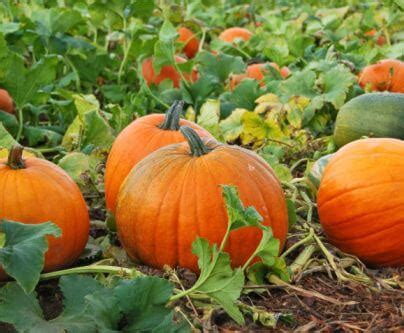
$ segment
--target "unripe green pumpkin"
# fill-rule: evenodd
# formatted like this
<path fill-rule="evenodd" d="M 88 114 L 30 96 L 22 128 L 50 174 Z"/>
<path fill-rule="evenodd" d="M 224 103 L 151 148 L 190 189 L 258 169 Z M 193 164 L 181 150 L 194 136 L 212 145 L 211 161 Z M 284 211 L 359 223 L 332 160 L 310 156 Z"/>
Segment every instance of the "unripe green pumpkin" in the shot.
<path fill-rule="evenodd" d="M 336 145 L 340 147 L 352 141 L 359 139 L 364 136 L 371 137 L 380 137 L 404 139 L 404 93 L 369 93 L 354 98 L 344 105 L 339 112 L 335 123 L 334 138 Z"/>

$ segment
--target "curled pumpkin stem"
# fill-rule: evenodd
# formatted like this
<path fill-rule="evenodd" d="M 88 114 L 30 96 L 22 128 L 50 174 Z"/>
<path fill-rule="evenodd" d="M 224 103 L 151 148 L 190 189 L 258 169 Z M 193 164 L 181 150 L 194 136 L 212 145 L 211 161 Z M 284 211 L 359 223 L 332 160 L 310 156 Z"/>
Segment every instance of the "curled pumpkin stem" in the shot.
<path fill-rule="evenodd" d="M 164 121 L 160 126 L 161 129 L 165 130 L 169 130 L 178 131 L 180 128 L 180 115 L 183 109 L 184 105 L 184 101 L 182 100 L 176 100 L 171 106 L 166 113 L 166 115 Z"/>
<path fill-rule="evenodd" d="M 15 144 L 10 150 L 8 157 L 8 160 L 7 165 L 12 169 L 16 170 L 25 168 L 25 164 L 22 156 L 24 147 L 18 144 Z"/>
<path fill-rule="evenodd" d="M 197 133 L 191 127 L 187 126 L 184 126 L 179 129 L 187 141 L 189 145 L 191 150 L 191 154 L 194 156 L 199 157 L 208 153 L 212 150 L 211 148 L 207 147 Z"/>

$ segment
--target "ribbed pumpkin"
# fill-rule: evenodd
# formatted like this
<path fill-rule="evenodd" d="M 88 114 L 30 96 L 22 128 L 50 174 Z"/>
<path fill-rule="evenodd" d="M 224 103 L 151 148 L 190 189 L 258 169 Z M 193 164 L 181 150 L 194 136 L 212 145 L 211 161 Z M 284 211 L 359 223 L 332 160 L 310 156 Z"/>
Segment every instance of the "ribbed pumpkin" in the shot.
<path fill-rule="evenodd" d="M 189 29 L 185 27 L 180 27 L 177 32 L 178 32 L 179 36 L 176 42 L 180 42 L 184 44 L 183 47 L 183 51 L 188 58 L 192 58 L 197 54 L 199 47 L 199 40 L 196 38 L 194 33 Z"/>
<path fill-rule="evenodd" d="M 396 139 L 373 138 L 351 142 L 339 150 L 331 159 L 325 169 L 320 185 L 318 196 L 318 210 L 322 226 L 331 243 L 332 243 L 343 251 L 357 256 L 366 263 L 372 266 L 399 266 L 404 264 L 404 149 L 404 141 Z"/>
<path fill-rule="evenodd" d="M 123 246 L 131 257 L 139 259 L 146 264 L 160 268 L 165 265 L 186 267 L 198 272 L 196 256 L 191 253 L 191 245 L 197 236 L 203 237 L 214 243 L 220 243 L 225 233 L 228 221 L 220 185 L 229 184 L 237 186 L 241 200 L 247 206 L 254 206 L 264 218 L 264 224 L 273 228 L 274 234 L 280 241 L 282 249 L 284 244 L 288 227 L 288 218 L 285 200 L 280 184 L 273 172 L 266 162 L 253 152 L 239 147 L 222 144 L 212 140 L 202 140 L 191 127 L 182 127 L 181 131 L 187 139 L 185 143 L 167 146 L 151 154 L 137 165 L 128 176 L 120 191 L 116 213 L 116 221 L 118 233 Z M 226 251 L 230 253 L 233 266 L 239 266 L 245 263 L 257 246 L 262 236 L 261 231 L 255 227 L 248 227 L 232 232 Z"/>
<path fill-rule="evenodd" d="M 44 271 L 52 271 L 66 266 L 74 262 L 83 251 L 89 236 L 89 216 L 85 201 L 77 185 L 66 172 L 54 164 L 46 160 L 33 157 L 22 159 L 22 146 L 15 146 L 10 150 L 9 159 L 0 159 L 0 220 L 4 219 L 32 224 L 36 224 L 50 221 L 58 225 L 62 232 L 60 238 L 48 237 L 49 248 L 45 255 Z M 4 278 L 4 272 L 0 267 L 0 276 Z"/>
<path fill-rule="evenodd" d="M 180 118 L 180 114 L 184 105 L 183 101 L 175 101 L 166 114 L 153 114 L 142 117 L 133 122 L 122 131 L 116 139 L 112 147 L 107 160 L 105 174 L 105 191 L 107 208 L 113 213 L 115 210 L 116 202 L 119 190 L 121 185 L 133 167 L 145 157 L 156 150 L 170 144 L 186 141 L 179 131 L 180 126 L 185 125 L 190 126 L 196 130 L 201 136 L 207 137 L 211 137 L 210 133 L 205 130 L 194 123 Z"/>
<path fill-rule="evenodd" d="M 226 42 L 231 43 L 235 42 L 236 40 L 240 40 L 247 41 L 252 37 L 253 33 L 247 29 L 239 27 L 233 27 L 225 30 L 219 35 L 219 39 Z"/>
<path fill-rule="evenodd" d="M 8 113 L 14 113 L 14 108 L 13 101 L 11 97 L 7 91 L 3 89 L 0 89 L 0 110 L 1 110 Z"/>

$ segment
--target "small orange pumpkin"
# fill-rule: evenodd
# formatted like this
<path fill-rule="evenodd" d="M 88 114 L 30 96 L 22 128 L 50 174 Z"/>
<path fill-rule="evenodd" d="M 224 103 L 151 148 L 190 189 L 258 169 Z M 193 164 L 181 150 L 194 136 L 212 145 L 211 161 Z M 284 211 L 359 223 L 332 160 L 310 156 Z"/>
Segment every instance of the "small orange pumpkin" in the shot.
<path fill-rule="evenodd" d="M 179 42 L 184 43 L 183 50 L 185 54 L 188 58 L 193 58 L 197 54 L 199 47 L 199 40 L 196 38 L 194 33 L 189 29 L 185 27 L 180 27 L 178 30 L 179 38 L 178 36 L 177 42 Z"/>
<path fill-rule="evenodd" d="M 404 62 L 399 60 L 391 59 L 386 59 L 378 62 L 378 63 L 365 67 L 359 75 L 358 80 L 359 85 L 363 88 L 370 86 L 371 91 L 386 91 L 404 93 Z"/>
<path fill-rule="evenodd" d="M 23 147 L 16 145 L 10 151 L 8 159 L 0 159 L 0 218 L 30 224 L 36 224 L 50 221 L 56 224 L 63 232 L 60 238 L 48 237 L 49 248 L 45 255 L 45 262 L 44 271 L 50 271 L 62 268 L 74 262 L 80 255 L 84 249 L 89 236 L 89 217 L 87 207 L 79 188 L 66 172 L 51 162 L 34 157 L 22 158 Z M 4 279 L 4 272 L 0 267 L 0 276 Z"/>
<path fill-rule="evenodd" d="M 142 74 L 148 86 L 160 84 L 161 81 L 168 79 L 172 81 L 175 88 L 179 88 L 181 80 L 181 76 L 175 67 L 170 65 L 166 65 L 161 68 L 160 72 L 156 74 L 153 67 L 153 62 L 152 58 L 148 58 L 143 61 L 142 66 Z M 197 81 L 198 77 L 198 73 L 195 69 L 190 73 L 183 73 L 184 78 L 188 81 L 193 82 Z M 178 63 L 182 63 L 186 62 L 186 59 L 175 55 L 175 61 Z"/>
<path fill-rule="evenodd" d="M 380 138 L 373 138 L 351 142 L 339 150 L 330 160 L 324 172 L 318 193 L 318 210 L 321 223 L 325 232 L 331 243 L 343 251 L 357 256 L 366 263 L 373 266 L 399 266 L 404 264 L 404 196 L 403 192 L 404 176 L 404 141 L 396 139 Z"/>
<path fill-rule="evenodd" d="M 272 62 L 267 64 L 263 63 L 249 65 L 246 70 L 246 73 L 240 74 L 235 74 L 231 76 L 230 81 L 230 89 L 233 90 L 240 82 L 246 78 L 250 78 L 259 81 L 260 86 L 262 87 L 266 84 L 264 82 L 265 74 L 268 70 L 267 66 L 269 65 L 277 70 L 284 79 L 291 73 L 287 67 L 278 68 L 280 67 L 275 63 Z"/>
<path fill-rule="evenodd" d="M 160 268 L 165 265 L 186 267 L 196 272 L 198 271 L 197 258 L 191 251 L 191 245 L 197 236 L 203 237 L 214 243 L 220 243 L 226 232 L 228 217 L 222 196 L 221 185 L 228 184 L 237 186 L 240 197 L 246 206 L 254 206 L 263 217 L 265 225 L 272 227 L 274 234 L 280 241 L 280 249 L 284 246 L 288 225 L 288 217 L 285 199 L 281 186 L 270 166 L 254 152 L 239 147 L 222 144 L 212 140 L 202 140 L 191 127 L 182 127 L 181 131 L 188 142 L 164 147 L 146 157 L 130 173 L 120 190 L 116 212 L 116 223 L 119 236 L 123 246 L 132 258 L 137 258 L 146 264 Z M 263 233 L 256 227 L 247 227 L 231 233 L 226 251 L 230 253 L 233 266 L 242 266 L 256 248 Z"/>
<path fill-rule="evenodd" d="M 184 105 L 184 101 L 176 101 L 167 112 L 166 115 L 162 114 L 153 114 L 142 117 L 133 122 L 122 131 L 116 139 L 112 147 L 107 160 L 105 174 L 105 191 L 107 208 L 113 213 L 115 210 L 116 202 L 119 190 L 123 182 L 133 167 L 145 157 L 156 150 L 170 144 L 182 142 L 185 140 L 179 131 L 180 126 L 185 125 L 190 126 L 196 130 L 202 136 L 207 137 L 211 137 L 210 133 L 205 130 L 194 123 L 180 118 L 180 114 Z"/>
<path fill-rule="evenodd" d="M 13 101 L 11 97 L 7 91 L 3 89 L 0 89 L 0 110 L 4 111 L 8 113 L 14 113 L 14 106 Z"/>
<path fill-rule="evenodd" d="M 219 39 L 226 42 L 231 43 L 235 42 L 238 38 L 246 42 L 247 41 L 252 37 L 253 33 L 247 29 L 239 27 L 233 27 L 225 30 L 219 35 Z"/>

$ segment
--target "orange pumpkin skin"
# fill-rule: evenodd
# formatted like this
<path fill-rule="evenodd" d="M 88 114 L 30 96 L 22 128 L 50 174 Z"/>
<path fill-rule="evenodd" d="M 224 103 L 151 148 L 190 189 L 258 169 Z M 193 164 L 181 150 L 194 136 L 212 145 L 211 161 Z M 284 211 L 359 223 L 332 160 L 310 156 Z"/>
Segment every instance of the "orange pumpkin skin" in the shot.
<path fill-rule="evenodd" d="M 79 188 L 66 172 L 54 164 L 45 160 L 33 157 L 29 157 L 24 160 L 25 167 L 21 169 L 12 169 L 7 163 L 7 159 L 0 159 L 0 218 L 30 224 L 36 224 L 50 221 L 56 224 L 62 231 L 62 235 L 57 238 L 48 236 L 49 248 L 45 255 L 45 262 L 44 271 L 53 271 L 70 265 L 78 258 L 84 249 L 89 236 L 89 217 L 87 207 Z M 4 279 L 6 273 L 0 268 L 0 276 Z"/>
<path fill-rule="evenodd" d="M 199 41 L 191 30 L 185 27 L 180 27 L 177 32 L 178 32 L 179 36 L 177 40 L 177 42 L 185 43 L 184 44 L 183 51 L 188 58 L 193 58 L 197 54 L 199 47 Z"/>
<path fill-rule="evenodd" d="M 253 33 L 250 31 L 244 28 L 238 27 L 232 27 L 234 28 L 229 28 L 225 30 L 219 35 L 219 39 L 226 42 L 231 43 L 235 42 L 236 39 L 241 39 L 246 42 L 247 41 L 252 37 Z"/>
<path fill-rule="evenodd" d="M 4 111 L 8 113 L 14 113 L 14 106 L 13 101 L 11 97 L 7 91 L 3 89 L 0 89 L 0 110 Z"/>
<path fill-rule="evenodd" d="M 191 155 L 189 144 L 185 143 L 167 146 L 151 154 L 137 165 L 131 172 L 120 190 L 116 214 L 116 222 L 119 238 L 130 257 L 139 259 L 146 264 L 160 268 L 165 265 L 186 267 L 198 273 L 197 257 L 191 253 L 191 243 L 199 236 L 208 239 L 210 242 L 220 244 L 227 228 L 227 214 L 222 196 L 221 185 L 230 184 L 237 186 L 240 197 L 246 207 L 253 205 L 264 218 L 264 224 L 272 227 L 274 234 L 280 241 L 280 248 L 284 246 L 288 225 L 288 218 L 285 200 L 281 187 L 272 170 L 265 161 L 253 152 L 239 147 L 221 144 L 205 138 L 204 142 L 211 151 L 199 157 Z M 256 248 L 262 236 L 261 231 L 255 227 L 248 227 L 232 232 L 226 250 L 231 255 L 233 267 L 243 265 Z"/>
<path fill-rule="evenodd" d="M 153 67 L 153 62 L 152 58 L 148 58 L 143 61 L 142 66 L 142 74 L 148 86 L 151 86 L 152 84 L 157 85 L 163 80 L 168 79 L 172 81 L 175 88 L 177 88 L 180 86 L 181 78 L 180 74 L 178 72 L 175 67 L 170 65 L 166 65 L 161 68 L 160 72 L 156 74 Z M 192 73 L 183 73 L 184 78 L 188 81 L 195 82 L 198 78 L 198 74 L 196 70 L 193 70 Z M 186 61 L 183 57 L 175 56 L 175 61 L 178 63 L 182 63 Z"/>
<path fill-rule="evenodd" d="M 133 167 L 145 157 L 156 150 L 170 144 L 182 142 L 185 140 L 179 131 L 179 127 L 186 125 L 192 127 L 202 136 L 211 138 L 211 134 L 196 124 L 183 119 L 178 119 L 178 124 L 174 124 L 174 129 L 163 129 L 159 127 L 166 120 L 166 115 L 162 114 L 152 114 L 137 119 L 124 129 L 118 136 L 113 144 L 107 160 L 105 172 L 105 188 L 106 204 L 109 211 L 115 212 L 117 198 L 121 185 Z"/>
<path fill-rule="evenodd" d="M 372 266 L 399 266 L 404 264 L 404 197 L 403 193 L 404 175 L 404 141 L 396 139 L 380 138 L 371 138 L 352 142 L 340 149 L 330 161 L 325 169 L 318 193 L 318 210 L 322 226 L 330 242 L 345 252 L 358 256 L 364 262 Z"/>
<path fill-rule="evenodd" d="M 254 79 L 258 81 L 262 88 L 265 84 L 264 80 L 265 74 L 268 70 L 266 67 L 268 65 L 276 69 L 284 79 L 286 77 L 291 73 L 287 67 L 278 68 L 280 67 L 275 63 L 272 62 L 268 64 L 262 63 L 249 65 L 246 70 L 246 73 L 242 74 L 235 74 L 231 76 L 230 81 L 230 89 L 233 90 L 240 82 L 246 78 Z"/>
<path fill-rule="evenodd" d="M 404 93 L 404 62 L 398 60 L 390 59 L 386 59 L 378 62 L 378 63 L 365 67 L 359 75 L 358 80 L 359 85 L 363 88 L 369 85 L 372 91 L 382 91 L 399 92 Z"/>

